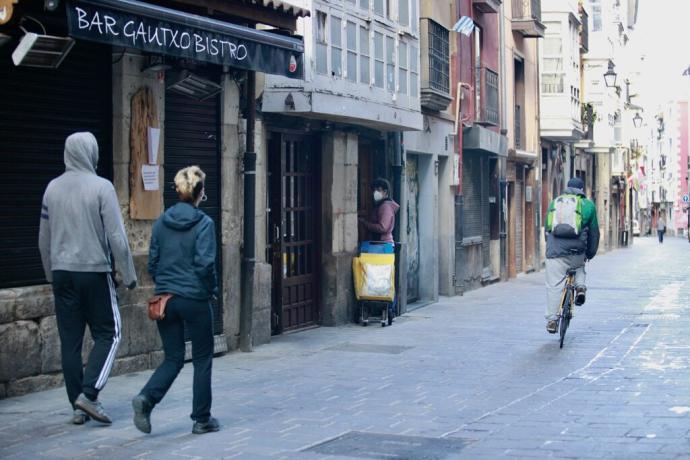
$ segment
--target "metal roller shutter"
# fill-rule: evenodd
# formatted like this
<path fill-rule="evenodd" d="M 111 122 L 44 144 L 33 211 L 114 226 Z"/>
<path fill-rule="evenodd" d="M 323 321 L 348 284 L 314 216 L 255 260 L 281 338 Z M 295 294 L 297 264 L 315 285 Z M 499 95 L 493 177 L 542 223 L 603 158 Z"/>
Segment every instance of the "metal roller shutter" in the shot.
<path fill-rule="evenodd" d="M 64 172 L 63 154 L 65 137 L 76 131 L 91 131 L 99 141 L 99 175 L 112 179 L 111 118 L 111 77 L 112 69 L 110 47 L 78 41 L 57 70 L 27 67 L 15 67 L 10 58 L 17 42 L 13 41 L 0 48 L 0 181 L 4 188 L 0 198 L 0 288 L 41 284 L 45 282 L 38 246 L 38 233 L 42 195 L 49 181 Z"/>
<path fill-rule="evenodd" d="M 491 266 L 490 259 L 490 241 L 491 237 L 490 232 L 490 215 L 489 192 L 490 181 L 489 166 L 488 158 L 482 158 L 481 165 L 481 205 L 482 227 L 482 244 L 483 268 L 487 268 Z"/>
<path fill-rule="evenodd" d="M 515 195 L 516 203 L 515 207 L 516 211 L 516 239 L 515 243 L 516 247 L 516 270 L 518 273 L 523 271 L 523 257 L 524 235 L 524 199 L 523 194 L 524 186 L 524 182 L 520 181 L 516 181 L 515 186 Z"/>
<path fill-rule="evenodd" d="M 482 233 L 481 185 L 481 166 L 480 157 L 475 154 L 465 154 L 463 161 L 463 184 L 464 206 L 463 233 L 464 238 L 481 237 Z"/>
<path fill-rule="evenodd" d="M 164 168 L 164 201 L 166 209 L 178 202 L 178 196 L 174 189 L 174 177 L 177 171 L 187 166 L 197 165 L 206 173 L 205 190 L 208 197 L 207 201 L 201 203 L 200 208 L 213 219 L 215 224 L 218 250 L 216 262 L 219 289 L 222 293 L 221 236 L 220 129 L 219 97 L 213 97 L 203 101 L 198 101 L 167 90 L 165 97 Z M 214 307 L 214 334 L 221 334 L 223 329 L 222 304 L 220 300 Z"/>

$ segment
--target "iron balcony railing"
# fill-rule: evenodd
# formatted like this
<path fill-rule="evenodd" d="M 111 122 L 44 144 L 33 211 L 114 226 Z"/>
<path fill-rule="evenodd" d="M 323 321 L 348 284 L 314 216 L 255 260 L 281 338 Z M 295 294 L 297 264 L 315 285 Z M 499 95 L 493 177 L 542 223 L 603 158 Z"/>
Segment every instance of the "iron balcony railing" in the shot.
<path fill-rule="evenodd" d="M 514 139 L 515 149 L 522 149 L 522 111 L 520 105 L 515 105 L 514 122 Z"/>
<path fill-rule="evenodd" d="M 532 19 L 541 22 L 541 0 L 512 0 L 512 13 L 513 19 Z"/>
<path fill-rule="evenodd" d="M 485 67 L 476 68 L 477 76 L 477 95 L 476 119 L 477 123 L 490 125 L 499 126 L 499 79 L 497 73 Z"/>

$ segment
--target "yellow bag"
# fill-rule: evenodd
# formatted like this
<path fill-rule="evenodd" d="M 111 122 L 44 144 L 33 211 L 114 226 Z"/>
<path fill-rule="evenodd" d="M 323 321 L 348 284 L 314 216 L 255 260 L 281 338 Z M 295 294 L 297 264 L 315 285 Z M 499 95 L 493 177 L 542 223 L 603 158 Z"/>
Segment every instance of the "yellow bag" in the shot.
<path fill-rule="evenodd" d="M 357 300 L 362 300 L 393 301 L 395 297 L 395 254 L 362 253 L 359 257 L 353 258 L 353 270 L 355 289 Z"/>

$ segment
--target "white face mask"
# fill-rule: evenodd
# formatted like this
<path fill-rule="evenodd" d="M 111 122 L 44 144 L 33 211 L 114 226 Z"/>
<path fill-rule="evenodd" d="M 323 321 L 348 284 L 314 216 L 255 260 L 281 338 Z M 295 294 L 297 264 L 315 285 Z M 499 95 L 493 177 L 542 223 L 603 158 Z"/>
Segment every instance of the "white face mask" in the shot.
<path fill-rule="evenodd" d="M 382 192 L 377 190 L 378 191 L 374 191 L 373 196 L 373 197 L 376 202 L 381 201 L 384 197 Z"/>

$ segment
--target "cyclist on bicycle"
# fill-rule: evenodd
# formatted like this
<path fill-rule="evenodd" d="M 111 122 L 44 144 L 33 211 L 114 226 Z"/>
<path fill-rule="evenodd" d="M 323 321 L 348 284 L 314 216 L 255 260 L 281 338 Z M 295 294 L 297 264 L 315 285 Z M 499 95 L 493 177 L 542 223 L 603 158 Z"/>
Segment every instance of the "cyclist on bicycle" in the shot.
<path fill-rule="evenodd" d="M 558 312 L 561 299 L 562 288 L 561 284 L 569 269 L 576 269 L 575 282 L 576 288 L 575 305 L 584 305 L 586 292 L 584 266 L 585 262 L 593 258 L 596 254 L 599 242 L 599 229 L 595 204 L 584 195 L 584 182 L 579 178 L 570 178 L 564 192 L 550 203 L 545 223 L 546 251 L 546 275 L 547 303 L 545 316 L 547 321 L 546 329 L 550 333 L 556 333 L 558 324 Z"/>

